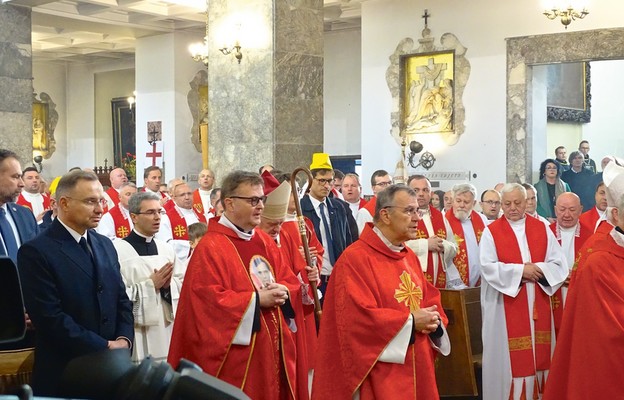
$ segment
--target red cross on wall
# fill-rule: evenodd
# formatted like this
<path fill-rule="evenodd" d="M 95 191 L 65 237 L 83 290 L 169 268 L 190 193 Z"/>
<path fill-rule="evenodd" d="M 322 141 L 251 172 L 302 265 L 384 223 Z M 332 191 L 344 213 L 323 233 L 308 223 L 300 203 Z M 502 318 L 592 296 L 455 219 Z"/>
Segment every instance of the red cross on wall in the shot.
<path fill-rule="evenodd" d="M 149 150 L 146 154 L 146 157 L 152 159 L 152 166 L 156 166 L 156 159 L 162 157 L 162 152 L 157 152 L 156 147 L 156 143 L 158 143 L 154 141 L 153 143 L 152 141 L 152 150 L 150 153 Z"/>

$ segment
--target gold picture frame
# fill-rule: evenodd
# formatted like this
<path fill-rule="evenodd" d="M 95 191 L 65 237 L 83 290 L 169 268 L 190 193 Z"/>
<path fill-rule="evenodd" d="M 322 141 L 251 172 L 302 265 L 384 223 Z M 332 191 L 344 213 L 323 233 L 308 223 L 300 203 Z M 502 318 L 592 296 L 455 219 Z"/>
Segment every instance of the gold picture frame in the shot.
<path fill-rule="evenodd" d="M 400 106 L 401 114 L 401 130 L 404 135 L 424 133 L 443 133 L 454 132 L 455 125 L 454 121 L 455 115 L 454 110 L 455 50 L 418 54 L 410 54 L 401 56 L 400 68 L 401 86 Z"/>
<path fill-rule="evenodd" d="M 34 102 L 32 106 L 32 118 L 33 140 L 33 150 L 42 153 L 47 153 L 49 149 L 48 130 L 49 130 L 48 121 L 49 108 L 47 103 L 38 102 Z"/>

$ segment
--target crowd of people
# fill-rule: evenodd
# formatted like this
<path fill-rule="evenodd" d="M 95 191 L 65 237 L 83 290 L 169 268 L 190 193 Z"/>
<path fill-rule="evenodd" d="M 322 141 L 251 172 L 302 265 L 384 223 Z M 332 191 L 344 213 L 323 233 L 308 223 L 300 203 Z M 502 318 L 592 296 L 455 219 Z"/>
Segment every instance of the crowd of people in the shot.
<path fill-rule="evenodd" d="M 36 168 L 22 169 L 17 155 L 9 150 L 0 150 L 0 252 L 17 263 L 24 296 L 28 335 L 12 348 L 36 347 L 32 383 L 36 396 L 62 396 L 61 373 L 71 359 L 105 349 L 125 349 L 136 364 L 149 356 L 177 367 L 183 358 L 192 361 L 208 373 L 239 388 L 253 399 L 359 399 L 439 398 L 435 375 L 435 359 L 452 351 L 446 327 L 449 321 L 441 305 L 440 289 L 481 288 L 483 356 L 482 393 L 484 399 L 546 398 L 551 399 L 618 398 L 617 377 L 624 368 L 624 330 L 620 321 L 624 320 L 624 165 L 616 157 L 605 157 L 600 174 L 588 155 L 589 144 L 585 141 L 566 161 L 566 149 L 558 146 L 555 158 L 542 162 L 539 183 L 502 183 L 479 194 L 473 183 L 459 183 L 447 191 L 434 190 L 426 175 L 411 175 L 405 184 L 395 184 L 387 170 L 377 170 L 370 176 L 371 199 L 363 197 L 361 176 L 333 169 L 328 153 L 315 153 L 310 165 L 311 181 L 302 187 L 288 174 L 265 165 L 257 172 L 233 171 L 224 175 L 218 188 L 213 170 L 201 170 L 195 191 L 185 180 L 174 179 L 163 186 L 161 168 L 151 166 L 144 171 L 142 186 L 129 181 L 123 168 L 110 172 L 110 187 L 105 190 L 94 173 L 76 167 L 44 189 Z M 596 351 L 598 343 L 609 351 Z"/>

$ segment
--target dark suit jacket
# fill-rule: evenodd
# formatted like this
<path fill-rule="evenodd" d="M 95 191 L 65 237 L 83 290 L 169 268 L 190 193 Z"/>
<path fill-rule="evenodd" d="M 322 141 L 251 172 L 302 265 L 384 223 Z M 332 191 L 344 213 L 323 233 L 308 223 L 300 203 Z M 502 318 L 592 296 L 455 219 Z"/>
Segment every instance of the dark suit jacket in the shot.
<path fill-rule="evenodd" d="M 95 267 L 91 266 L 90 258 L 57 218 L 52 225 L 33 240 L 21 246 L 18 255 L 19 269 L 26 307 L 36 330 L 35 362 L 33 372 L 33 387 L 36 394 L 42 396 L 53 396 L 57 394 L 59 380 L 67 363 L 76 357 L 107 348 L 108 340 L 114 340 L 121 336 L 134 340 L 132 305 L 127 296 L 121 276 L 116 252 L 110 240 L 90 229 L 88 239 L 93 254 Z"/>
<path fill-rule="evenodd" d="M 36 220 L 33 215 L 30 209 L 15 203 L 7 203 L 7 209 L 16 225 L 20 238 L 20 243 L 23 244 L 35 238 L 39 231 Z"/>
<path fill-rule="evenodd" d="M 7 209 L 17 228 L 20 243 L 23 244 L 35 238 L 39 231 L 36 221 L 30 209 L 15 203 L 7 203 Z M 34 346 L 34 333 L 32 330 L 28 330 L 25 337 L 21 340 L 9 343 L 0 344 L 0 350 L 10 350 L 28 348 Z"/>
<path fill-rule="evenodd" d="M 337 260 L 344 250 L 353 242 L 357 239 L 357 228 L 353 235 L 349 226 L 348 214 L 352 216 L 351 211 L 336 199 L 327 197 L 326 202 L 329 216 L 332 236 L 334 253 Z M 321 229 L 320 219 L 317 214 L 308 195 L 301 198 L 301 206 L 303 215 L 307 217 L 313 222 L 314 228 L 319 240 L 321 240 Z"/>

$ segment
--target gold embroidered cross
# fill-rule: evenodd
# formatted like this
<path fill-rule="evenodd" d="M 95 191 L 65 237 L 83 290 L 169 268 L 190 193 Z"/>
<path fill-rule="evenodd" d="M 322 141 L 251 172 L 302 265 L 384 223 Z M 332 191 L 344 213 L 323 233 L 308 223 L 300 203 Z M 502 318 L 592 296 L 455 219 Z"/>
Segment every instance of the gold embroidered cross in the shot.
<path fill-rule="evenodd" d="M 129 230 L 124 226 L 120 226 L 117 230 L 117 236 L 120 238 L 124 238 L 129 235 Z"/>
<path fill-rule="evenodd" d="M 420 309 L 420 302 L 423 298 L 423 294 L 421 288 L 416 285 L 412 280 L 411 277 L 407 271 L 403 271 L 399 278 L 401 282 L 399 286 L 399 289 L 395 289 L 395 293 L 394 298 L 400 303 L 405 303 L 406 306 L 409 307 L 410 311 L 415 311 Z"/>
<path fill-rule="evenodd" d="M 551 298 L 551 304 L 553 309 L 557 309 L 560 306 L 561 302 L 559 298 L 555 295 L 554 294 Z"/>
<path fill-rule="evenodd" d="M 180 225 L 177 225 L 174 229 L 173 231 L 175 236 L 179 238 L 183 238 L 186 233 L 186 230 L 184 226 Z"/>
<path fill-rule="evenodd" d="M 464 243 L 465 239 L 464 239 L 460 236 L 456 234 L 454 234 L 454 237 L 458 247 L 459 246 L 460 246 L 463 241 Z"/>

